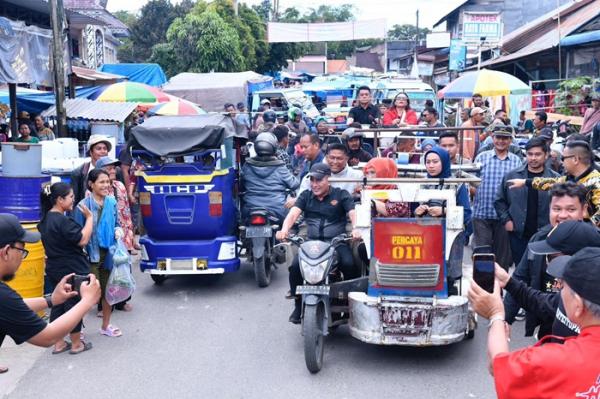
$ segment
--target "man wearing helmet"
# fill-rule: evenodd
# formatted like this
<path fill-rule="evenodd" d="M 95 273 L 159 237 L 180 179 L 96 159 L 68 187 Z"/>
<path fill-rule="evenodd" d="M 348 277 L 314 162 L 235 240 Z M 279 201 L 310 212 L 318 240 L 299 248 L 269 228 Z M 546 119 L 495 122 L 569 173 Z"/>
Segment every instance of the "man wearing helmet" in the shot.
<path fill-rule="evenodd" d="M 357 132 L 356 129 L 351 127 L 345 130 L 342 135 L 345 139 L 348 150 L 348 165 L 352 166 L 356 166 L 360 162 L 368 162 L 373 156 L 362 148 L 362 140 L 364 136 L 362 132 Z"/>
<path fill-rule="evenodd" d="M 262 116 L 263 120 L 263 123 L 259 125 L 258 130 L 257 128 L 258 133 L 267 132 L 271 132 L 275 126 L 276 124 L 277 118 L 277 114 L 272 110 L 269 109 L 265 111 L 264 112 Z"/>
<path fill-rule="evenodd" d="M 306 133 L 309 133 L 309 128 L 303 120 L 303 113 L 301 109 L 297 107 L 291 107 L 288 112 L 288 121 L 285 125 L 289 128 L 289 130 L 295 133 L 299 137 Z"/>
<path fill-rule="evenodd" d="M 271 133 L 266 132 L 258 134 L 253 146 L 258 156 L 248 159 L 241 170 L 241 185 L 244 192 L 242 211 L 242 218 L 246 217 L 252 209 L 261 208 L 269 211 L 283 221 L 287 212 L 284 206 L 287 196 L 286 189 L 296 190 L 300 184 L 297 178 L 293 176 L 282 160 L 276 157 L 278 142 L 276 136 Z"/>

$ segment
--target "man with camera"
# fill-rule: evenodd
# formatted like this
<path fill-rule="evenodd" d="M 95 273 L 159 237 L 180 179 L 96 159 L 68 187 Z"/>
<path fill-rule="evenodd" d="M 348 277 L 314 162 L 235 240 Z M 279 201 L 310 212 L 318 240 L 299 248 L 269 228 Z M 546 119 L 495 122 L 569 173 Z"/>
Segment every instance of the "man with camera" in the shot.
<path fill-rule="evenodd" d="M 488 351 L 491 372 L 494 376 L 496 391 L 499 398 L 596 398 L 600 388 L 600 299 L 600 248 L 584 248 L 571 257 L 563 256 L 552 260 L 561 264 L 551 266 L 558 268 L 562 286 L 560 294 L 569 320 L 580 327 L 581 332 L 578 336 L 562 339 L 560 343 L 548 342 L 557 337 L 545 337 L 534 346 L 510 352 L 508 342 L 508 335 L 499 281 L 495 281 L 493 293 L 487 292 L 472 281 L 468 295 L 472 308 L 481 316 L 489 320 Z"/>
<path fill-rule="evenodd" d="M 90 280 L 81 284 L 80 292 L 74 291 L 68 281 L 73 275 L 65 276 L 59 283 L 52 294 L 45 297 L 24 299 L 4 282 L 13 279 L 23 259 L 27 258 L 28 252 L 24 247 L 26 243 L 34 243 L 40 241 L 40 234 L 23 229 L 17 218 L 11 214 L 0 214 L 0 347 L 7 334 L 18 344 L 28 342 L 36 346 L 49 347 L 69 333 L 80 321 L 91 307 L 97 304 L 100 294 L 100 288 L 99 284 L 93 275 L 89 275 Z M 61 317 L 49 324 L 45 322 L 35 313 L 57 304 L 63 303 L 76 295 L 81 295 L 81 301 Z M 0 367 L 0 372 L 6 372 L 8 368 Z"/>

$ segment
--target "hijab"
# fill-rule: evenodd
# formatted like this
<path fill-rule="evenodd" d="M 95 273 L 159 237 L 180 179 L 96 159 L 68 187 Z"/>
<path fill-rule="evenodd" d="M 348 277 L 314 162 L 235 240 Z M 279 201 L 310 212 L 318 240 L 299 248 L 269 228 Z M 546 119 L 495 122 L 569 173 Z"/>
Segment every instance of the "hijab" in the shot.
<path fill-rule="evenodd" d="M 425 153 L 424 159 L 426 162 L 427 157 L 430 153 L 434 153 L 438 155 L 441 161 L 442 167 L 441 173 L 436 176 L 431 176 L 428 172 L 426 177 L 433 178 L 451 178 L 451 165 L 449 153 L 444 149 L 440 147 L 436 146 L 431 149 Z"/>
<path fill-rule="evenodd" d="M 372 169 L 375 170 L 376 178 L 398 178 L 398 171 L 397 166 L 393 159 L 389 158 L 384 158 L 376 157 L 378 158 L 373 158 L 368 162 L 364 168 L 364 172 L 366 176 L 367 171 Z M 372 189 L 377 189 L 384 190 L 395 189 L 398 187 L 394 184 L 390 185 L 380 184 L 371 186 Z"/>

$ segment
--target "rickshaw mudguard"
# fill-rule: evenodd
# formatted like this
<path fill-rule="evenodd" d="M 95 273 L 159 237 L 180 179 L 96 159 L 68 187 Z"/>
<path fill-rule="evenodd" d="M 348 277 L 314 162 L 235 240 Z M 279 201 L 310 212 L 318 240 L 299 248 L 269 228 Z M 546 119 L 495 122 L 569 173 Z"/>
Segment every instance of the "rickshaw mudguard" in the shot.
<path fill-rule="evenodd" d="M 363 342 L 380 345 L 427 346 L 435 346 L 446 345 L 461 341 L 466 337 L 469 327 L 469 311 L 467 298 L 460 296 L 453 296 L 443 299 L 430 298 L 370 296 L 362 292 L 350 292 L 349 297 L 349 307 L 350 311 L 349 328 L 352 336 Z M 413 322 L 404 323 L 393 317 L 408 315 L 419 312 L 424 315 L 425 322 L 420 326 Z"/>

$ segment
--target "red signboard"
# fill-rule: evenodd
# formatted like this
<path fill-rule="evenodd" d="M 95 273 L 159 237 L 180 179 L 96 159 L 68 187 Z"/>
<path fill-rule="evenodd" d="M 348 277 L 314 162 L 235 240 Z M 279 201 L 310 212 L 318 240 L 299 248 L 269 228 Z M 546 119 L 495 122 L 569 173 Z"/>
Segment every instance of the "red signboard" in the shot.
<path fill-rule="evenodd" d="M 374 219 L 372 233 L 373 253 L 379 262 L 385 264 L 397 264 L 398 267 L 420 265 L 440 265 L 440 277 L 443 277 L 444 255 L 444 227 L 441 220 L 429 220 L 425 224 L 413 219 L 400 221 L 385 219 Z M 434 289 L 442 289 L 444 281 L 440 278 L 437 285 Z"/>

